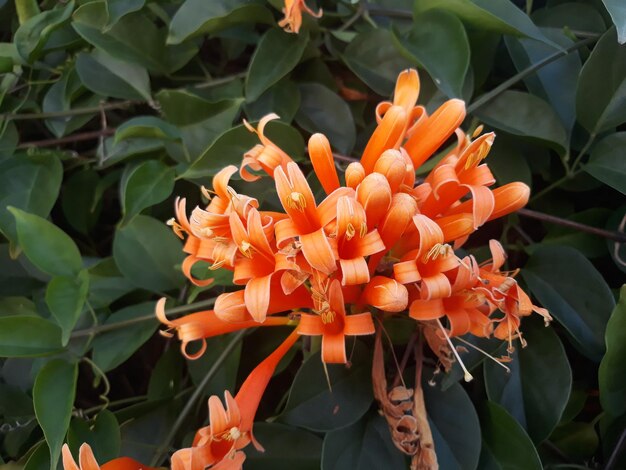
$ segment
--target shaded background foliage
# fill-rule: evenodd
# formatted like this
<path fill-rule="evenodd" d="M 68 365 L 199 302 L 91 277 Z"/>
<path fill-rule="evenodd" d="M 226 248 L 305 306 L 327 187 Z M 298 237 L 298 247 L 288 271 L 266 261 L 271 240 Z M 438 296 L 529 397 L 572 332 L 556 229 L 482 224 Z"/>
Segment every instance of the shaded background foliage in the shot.
<path fill-rule="evenodd" d="M 437 0 L 319 1 L 325 13 L 320 21 L 307 18 L 299 36 L 278 29 L 281 1 L 208 0 L 160 1 L 131 0 L 42 2 L 0 0 L 0 325 L 0 463 L 4 468 L 55 469 L 63 440 L 73 448 L 89 441 L 101 463 L 120 454 L 161 465 L 169 451 L 189 443 L 195 429 L 206 420 L 205 396 L 232 389 L 283 337 L 281 329 L 212 339 L 205 355 L 193 363 L 181 358 L 176 342 L 155 335 L 154 300 L 160 295 L 171 297 L 172 315 L 210 307 L 213 297 L 231 286 L 228 273 L 216 272 L 217 280 L 208 290 L 187 285 L 180 271 L 181 243 L 163 222 L 171 217 L 175 194 L 201 204 L 198 188 L 223 166 L 238 163 L 257 138 L 239 123 L 276 111 L 282 119 L 269 125 L 268 135 L 297 160 L 304 158 L 305 138 L 311 132 L 325 132 L 337 152 L 339 166 L 359 154 L 374 125 L 373 107 L 391 94 L 399 70 L 419 66 L 422 83 L 421 101 L 430 111 L 452 96 L 468 102 L 467 130 L 482 123 L 499 134 L 488 161 L 500 184 L 520 179 L 534 188 L 529 210 L 487 225 L 481 238 L 472 238 L 465 249 L 480 252 L 488 238 L 499 238 L 511 254 L 511 266 L 522 267 L 522 283 L 557 319 L 548 330 L 532 319 L 523 324 L 529 347 L 515 351 L 510 375 L 472 350 L 463 355 L 477 380 L 463 385 L 458 367 L 445 377 L 430 370 L 424 376 L 426 401 L 441 469 L 626 468 L 624 433 L 626 426 L 626 291 L 615 305 L 626 269 L 623 239 L 626 183 L 626 11 L 620 0 L 576 1 Z M 319 357 L 298 351 L 285 360 L 267 393 L 258 418 L 277 417 L 254 427 L 267 452 L 250 454 L 245 468 L 402 469 L 408 464 L 392 445 L 384 420 L 375 412 L 370 381 L 370 347 L 356 342 L 352 368 L 331 367 L 332 395 L 328 390 Z M 403 321 L 386 324 L 398 354 L 402 354 L 411 335 Z M 277 205 L 270 180 L 253 185 L 254 196 L 268 206 Z M 483 340 L 479 346 L 498 355 L 502 346 Z"/>

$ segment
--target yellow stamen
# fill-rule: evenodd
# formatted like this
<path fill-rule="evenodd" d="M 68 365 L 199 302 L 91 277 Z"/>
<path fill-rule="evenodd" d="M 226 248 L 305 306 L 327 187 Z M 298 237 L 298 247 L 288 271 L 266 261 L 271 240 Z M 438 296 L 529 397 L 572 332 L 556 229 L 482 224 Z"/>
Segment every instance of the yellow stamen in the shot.
<path fill-rule="evenodd" d="M 201 187 L 201 193 L 206 199 L 210 201 L 212 198 L 212 194 L 215 194 L 215 192 L 206 188 L 203 184 Z"/>
<path fill-rule="evenodd" d="M 175 218 L 171 218 L 165 223 L 169 226 L 171 226 L 173 231 L 179 238 L 184 239 L 184 235 L 185 231 L 183 227 L 177 222 Z"/>
<path fill-rule="evenodd" d="M 483 126 L 482 124 L 478 126 L 472 134 L 471 138 L 475 138 L 481 134 L 484 128 L 484 124 Z"/>
<path fill-rule="evenodd" d="M 424 263 L 430 260 L 436 260 L 437 258 L 449 255 L 452 251 L 451 245 L 438 243 L 433 246 L 423 258 Z"/>
<path fill-rule="evenodd" d="M 218 262 L 214 262 L 208 269 L 213 271 L 219 269 L 226 264 L 226 260 L 222 260 Z"/>
<path fill-rule="evenodd" d="M 356 233 L 356 231 L 352 223 L 348 223 L 346 229 L 346 236 L 347 240 L 351 240 L 354 236 Z"/>
<path fill-rule="evenodd" d="M 333 322 L 335 318 L 335 312 L 329 309 L 326 310 L 321 312 L 320 313 L 321 319 L 324 324 L 328 324 Z"/>
<path fill-rule="evenodd" d="M 287 206 L 292 209 L 296 209 L 303 212 L 306 207 L 306 201 L 305 197 L 302 193 L 293 191 L 295 192 L 291 192 L 287 199 Z"/>
<path fill-rule="evenodd" d="M 488 154 L 490 150 L 491 146 L 488 141 L 484 141 L 476 151 L 469 155 L 465 163 L 464 167 L 466 170 L 476 165 L 485 158 Z"/>
<path fill-rule="evenodd" d="M 245 240 L 241 242 L 241 245 L 239 245 L 239 250 L 245 257 L 250 258 L 252 257 L 252 251 L 254 248 L 249 242 Z"/>
<path fill-rule="evenodd" d="M 367 234 L 367 224 L 364 222 L 362 222 L 360 227 L 360 231 L 359 234 L 360 238 L 364 238 Z"/>

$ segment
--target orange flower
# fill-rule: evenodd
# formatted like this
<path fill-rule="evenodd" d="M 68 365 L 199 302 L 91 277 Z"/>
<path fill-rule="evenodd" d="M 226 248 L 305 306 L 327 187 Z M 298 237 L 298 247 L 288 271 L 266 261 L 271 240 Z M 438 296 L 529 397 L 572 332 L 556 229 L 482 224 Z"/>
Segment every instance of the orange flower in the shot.
<path fill-rule="evenodd" d="M 298 33 L 302 24 L 302 11 L 304 11 L 312 16 L 319 19 L 323 13 L 321 9 L 317 12 L 315 12 L 306 5 L 305 0 L 285 0 L 285 6 L 282 10 L 285 16 L 278 24 L 280 27 L 284 28 L 287 33 Z"/>
<path fill-rule="evenodd" d="M 275 114 L 270 114 L 265 116 L 259 121 L 258 128 L 254 129 L 248 122 L 244 120 L 244 124 L 249 131 L 257 134 L 262 144 L 257 145 L 245 154 L 240 169 L 240 176 L 246 181 L 255 181 L 260 177 L 250 173 L 247 169 L 248 167 L 255 171 L 264 170 L 268 175 L 273 176 L 274 170 L 280 166 L 284 166 L 292 160 L 288 155 L 268 138 L 265 135 L 265 126 L 272 120 L 280 118 Z"/>
<path fill-rule="evenodd" d="M 64 444 L 62 448 L 62 459 L 64 470 L 149 470 L 153 470 L 152 468 L 142 464 L 128 457 L 122 457 L 114 459 L 100 466 L 97 462 L 91 448 L 88 443 L 83 443 L 80 448 L 79 453 L 79 466 L 75 461 L 67 444 Z"/>
<path fill-rule="evenodd" d="M 373 321 L 369 312 L 356 314 L 346 315 L 343 293 L 339 281 L 335 280 L 330 283 L 330 287 L 324 290 L 323 286 L 317 291 L 318 297 L 318 303 L 315 314 L 302 314 L 297 330 L 300 335 L 322 336 L 322 360 L 326 363 L 347 363 L 345 344 L 345 336 L 368 335 L 375 332 Z"/>
<path fill-rule="evenodd" d="M 252 442 L 258 450 L 263 450 L 259 443 L 255 441 L 252 432 L 254 418 L 262 396 L 279 362 L 299 338 L 295 329 L 281 345 L 255 368 L 244 382 L 235 398 L 226 390 L 225 395 L 225 407 L 217 396 L 211 396 L 208 401 L 209 415 L 209 425 L 198 430 L 194 439 L 192 447 L 178 450 L 171 456 L 172 470 L 203 470 L 209 468 L 213 470 L 236 470 L 241 469 L 246 456 L 241 450 Z"/>

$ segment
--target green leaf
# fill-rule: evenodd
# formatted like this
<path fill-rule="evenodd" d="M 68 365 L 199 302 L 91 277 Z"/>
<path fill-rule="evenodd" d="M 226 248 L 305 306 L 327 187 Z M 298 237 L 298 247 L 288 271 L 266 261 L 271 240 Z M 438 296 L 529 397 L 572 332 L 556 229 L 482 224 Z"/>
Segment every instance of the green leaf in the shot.
<path fill-rule="evenodd" d="M 115 416 L 111 411 L 104 409 L 97 414 L 92 427 L 84 419 L 78 418 L 73 418 L 70 424 L 67 441 L 70 448 L 76 456 L 81 444 L 86 443 L 90 445 L 94 453 L 97 462 L 107 462 L 119 457 L 121 440 L 119 425 Z"/>
<path fill-rule="evenodd" d="M 608 136 L 594 146 L 589 161 L 584 167 L 585 171 L 604 183 L 619 191 L 623 194 L 626 194 L 626 160 L 624 157 L 624 150 L 626 147 L 626 132 L 618 132 Z"/>
<path fill-rule="evenodd" d="M 65 180 L 63 191 L 61 198 L 61 206 L 65 217 L 72 227 L 81 233 L 86 235 L 94 226 L 97 222 L 102 208 L 102 199 L 96 200 L 97 194 L 96 189 L 101 181 L 96 170 L 89 168 L 85 168 L 75 173 Z"/>
<path fill-rule="evenodd" d="M 251 102 L 257 99 L 269 88 L 294 69 L 300 60 L 308 41 L 308 34 L 290 34 L 276 28 L 272 28 L 266 32 L 260 41 L 251 60 L 246 78 L 245 89 L 246 100 Z"/>
<path fill-rule="evenodd" d="M 469 397 L 458 381 L 444 391 L 435 386 L 428 385 L 426 373 L 422 381 L 426 409 L 433 436 L 435 447 L 440 468 L 464 470 L 475 470 L 480 455 L 481 441 L 480 442 L 481 432 L 476 411 Z"/>
<path fill-rule="evenodd" d="M 102 333 L 94 338 L 92 360 L 105 372 L 114 369 L 125 361 L 150 338 L 158 326 L 158 322 L 155 317 L 152 321 L 145 321 Z M 154 302 L 145 302 L 124 308 L 114 313 L 103 324 L 109 325 L 149 316 L 154 313 Z"/>
<path fill-rule="evenodd" d="M 431 10 L 415 17 L 412 28 L 404 34 L 394 29 L 394 39 L 406 57 L 414 63 L 423 66 L 441 91 L 450 98 L 462 96 L 462 89 L 469 66 L 470 60 L 470 48 L 468 38 L 463 25 L 457 17 L 445 11 Z"/>
<path fill-rule="evenodd" d="M 215 33 L 241 23 L 267 23 L 271 24 L 274 20 L 270 12 L 261 4 L 247 0 L 213 0 L 209 2 L 202 0 L 186 0 L 173 17 L 169 27 L 168 44 L 179 44 L 191 38 L 202 35 Z"/>
<path fill-rule="evenodd" d="M 62 349 L 61 340 L 61 330 L 57 325 L 49 321 L 39 317 L 27 315 L 12 315 L 14 316 L 0 317 L 0 357 L 24 357 L 41 356 L 57 352 Z"/>
<path fill-rule="evenodd" d="M 41 52 L 50 36 L 54 31 L 65 23 L 70 17 L 74 8 L 74 2 L 73 0 L 63 7 L 42 12 L 29 19 L 19 27 L 15 34 L 13 39 L 19 54 L 26 62 L 32 63 L 39 57 Z"/>
<path fill-rule="evenodd" d="M 597 43 L 583 67 L 579 78 L 576 101 L 577 116 L 579 123 L 593 135 L 615 127 L 626 121 L 626 46 L 621 46 L 617 43 L 615 28 L 613 27 L 606 32 Z"/>
<path fill-rule="evenodd" d="M 165 200 L 172 192 L 174 187 L 175 173 L 175 169 L 166 165 L 160 161 L 156 160 L 147 160 L 135 166 L 128 166 L 122 178 L 120 189 L 120 199 L 122 206 L 123 221 L 127 222 L 143 210 Z"/>
<path fill-rule="evenodd" d="M 60 276 L 52 278 L 46 289 L 45 299 L 48 307 L 62 329 L 62 344 L 65 346 L 69 340 L 70 335 L 82 311 L 86 300 L 89 287 L 89 276 L 87 270 L 82 270 L 76 278 L 72 277 Z"/>
<path fill-rule="evenodd" d="M 226 131 L 217 138 L 207 149 L 181 176 L 187 179 L 196 179 L 214 175 L 225 166 L 232 164 L 237 166 L 241 164 L 243 154 L 253 148 L 259 141 L 257 136 L 249 131 L 242 124 Z M 288 125 L 279 121 L 271 121 L 265 128 L 266 136 L 293 158 L 297 159 L 302 156 L 305 144 L 300 133 Z"/>
<path fill-rule="evenodd" d="M 264 470 L 270 468 L 274 470 L 320 470 L 320 457 L 322 446 L 322 440 L 315 435 L 301 429 L 295 428 L 278 423 L 259 422 L 254 424 L 254 436 L 264 448 L 265 452 L 258 452 L 252 447 L 246 450 L 246 457 L 245 466 L 246 470 Z"/>
<path fill-rule="evenodd" d="M 516 5 L 508 0 L 416 0 L 414 4 L 414 15 L 433 9 L 441 9 L 449 11 L 456 15 L 465 22 L 481 30 L 486 30 L 509 35 L 524 36 L 548 43 L 550 42 L 533 23 L 528 16 L 521 11 Z"/>
<path fill-rule="evenodd" d="M 498 135 L 490 151 L 487 162 L 490 169 L 496 178 L 498 184 L 503 185 L 512 182 L 521 181 L 532 187 L 532 179 L 531 170 L 527 159 L 522 150 L 519 139 L 510 137 L 505 135 Z"/>
<path fill-rule="evenodd" d="M 92 307 L 96 309 L 109 306 L 114 301 L 135 289 L 134 285 L 120 273 L 112 258 L 105 258 L 89 268 L 90 285 L 88 299 Z"/>
<path fill-rule="evenodd" d="M 599 439 L 593 423 L 581 422 L 566 423 L 557 427 L 550 437 L 550 442 L 559 449 L 562 453 L 573 461 L 585 461 L 593 458 L 599 445 Z"/>
<path fill-rule="evenodd" d="M 91 54 L 83 53 L 78 54 L 76 62 L 76 70 L 84 86 L 94 92 L 101 95 L 124 99 L 140 99 L 150 100 L 150 80 L 146 69 L 137 64 L 117 59 L 100 50 L 94 50 Z"/>
<path fill-rule="evenodd" d="M 525 92 L 507 90 L 475 111 L 475 115 L 486 124 L 514 135 L 521 136 L 548 145 L 561 154 L 565 153 L 568 147 L 568 140 L 566 131 L 552 107 L 540 98 Z"/>
<path fill-rule="evenodd" d="M 170 124 L 155 116 L 137 116 L 125 122 L 117 128 L 114 137 L 114 142 L 117 143 L 123 140 L 133 138 L 150 138 L 175 141 L 180 140 L 181 136 L 178 128 Z"/>
<path fill-rule="evenodd" d="M 107 25 L 104 30 L 105 31 L 111 28 L 123 17 L 131 13 L 142 9 L 146 2 L 146 0 L 108 0 L 105 4 L 108 15 Z"/>
<path fill-rule="evenodd" d="M 626 44 L 626 5 L 619 0 L 602 0 L 606 8 L 610 15 L 617 30 L 618 40 L 620 44 Z"/>
<path fill-rule="evenodd" d="M 236 383 L 241 357 L 242 344 L 239 342 L 220 366 L 211 380 L 206 386 L 204 392 L 204 396 L 217 395 L 221 395 L 224 390 L 235 390 Z M 215 363 L 221 353 L 227 346 L 237 333 L 233 333 L 207 339 L 207 348 L 205 353 L 201 357 L 196 360 L 187 360 L 187 368 L 194 384 L 199 385 L 210 369 Z"/>
<path fill-rule="evenodd" d="M 138 215 L 127 224 L 116 231 L 113 243 L 113 255 L 116 263 L 122 274 L 137 286 L 155 292 L 162 292 L 181 287 L 184 283 L 184 276 L 175 266 L 182 262 L 183 254 L 180 241 L 164 223 L 150 217 Z"/>
<path fill-rule="evenodd" d="M 354 121 L 349 106 L 341 97 L 324 86 L 317 83 L 305 83 L 299 85 L 301 96 L 301 104 L 296 117 L 298 124 L 311 133 L 320 132 L 327 136 L 333 148 L 346 155 L 350 154 L 356 140 L 356 131 Z"/>
<path fill-rule="evenodd" d="M 521 426 L 500 406 L 489 401 L 481 411 L 480 416 L 484 444 L 490 453 L 493 460 L 500 468 L 510 470 L 541 470 L 543 466 L 535 448 L 532 442 Z"/>
<path fill-rule="evenodd" d="M 170 90 L 166 89 L 158 92 L 156 96 L 166 120 L 177 126 L 185 126 L 203 121 L 243 102 L 243 99 L 223 99 L 216 102 L 204 98 L 187 90 L 173 89 Z"/>
<path fill-rule="evenodd" d="M 551 28 L 559 30 L 574 30 L 585 31 L 602 34 L 606 31 L 606 26 L 603 17 L 593 3 L 588 3 L 579 1 L 562 3 L 550 2 L 548 7 L 535 10 L 532 15 L 533 20 L 538 26 Z"/>
<path fill-rule="evenodd" d="M 360 33 L 348 44 L 341 57 L 348 67 L 366 84 L 381 96 L 389 96 L 393 92 L 398 74 L 402 71 L 410 67 L 410 62 L 405 59 L 394 45 L 392 33 L 388 29 L 379 28 Z"/>
<path fill-rule="evenodd" d="M 608 322 L 606 332 L 606 347 L 607 351 L 601 362 L 599 370 L 599 377 L 600 399 L 604 410 L 609 414 L 616 417 L 626 414 L 626 379 L 623 374 L 617 373 L 623 365 L 626 358 L 626 284 L 621 288 L 619 300 Z"/>
<path fill-rule="evenodd" d="M 365 414 L 373 400 L 371 380 L 371 360 L 366 347 L 361 343 L 357 341 L 353 354 L 351 367 L 332 364 L 327 365 L 332 392 L 329 388 L 320 354 L 313 355 L 305 362 L 298 372 L 294 380 L 285 409 L 278 419 L 281 422 L 315 431 L 323 432 L 338 429 L 354 423 Z"/>
<path fill-rule="evenodd" d="M 379 469 L 394 470 L 405 470 L 407 466 L 403 455 L 393 444 L 388 426 L 384 418 L 378 414 L 365 417 L 349 427 L 327 433 L 325 437 L 322 452 L 322 470 L 341 470 L 345 469 L 364 470 L 375 470 Z"/>
<path fill-rule="evenodd" d="M 559 422 L 569 399 L 572 382 L 572 372 L 562 344 L 553 329 L 534 324 L 523 325 L 523 334 L 530 347 L 516 349 L 512 362 L 507 364 L 512 371 L 508 374 L 503 368 L 491 361 L 484 361 L 485 381 L 489 399 L 505 408 L 526 430 L 535 443 L 539 443 L 549 436 Z"/>
<path fill-rule="evenodd" d="M 33 389 L 33 399 L 36 416 L 43 432 L 50 451 L 50 470 L 56 470 L 62 444 L 69 424 L 75 396 L 78 368 L 76 363 L 72 364 L 60 359 L 56 359 L 49 362 L 41 369 L 37 375 Z"/>
<path fill-rule="evenodd" d="M 282 121 L 288 123 L 292 121 L 296 114 L 300 106 L 301 98 L 300 92 L 296 84 L 290 80 L 285 79 L 280 81 L 268 89 L 257 99 L 254 102 L 245 104 L 245 110 L 249 120 L 253 121 L 257 121 L 266 115 L 272 113 L 279 115 Z"/>
<path fill-rule="evenodd" d="M 548 228 L 546 236 L 542 239 L 542 244 L 559 245 L 569 246 L 578 250 L 587 258 L 597 258 L 607 255 L 607 241 L 593 234 L 587 233 L 571 228 L 558 225 L 553 225 Z M 604 227 L 608 219 L 614 212 L 609 209 L 601 208 L 593 208 L 578 212 L 566 218 L 569 220 L 585 224 L 594 227 Z"/>
<path fill-rule="evenodd" d="M 7 208 L 15 217 L 19 242 L 21 247 L 28 258 L 34 265 L 42 271 L 52 276 L 65 276 L 74 277 L 78 275 L 82 268 L 82 259 L 80 253 L 73 240 L 59 228 L 50 222 L 36 215 L 28 213 L 13 207 Z"/>
<path fill-rule="evenodd" d="M 3 190 L 0 195 L 0 230 L 13 244 L 17 244 L 17 236 L 15 218 L 4 208 L 11 206 L 18 208 L 30 213 L 44 217 L 48 216 L 58 196 L 63 173 L 63 168 L 58 158 L 54 155 L 36 155 L 16 155 L 0 161 L 0 186 Z"/>
<path fill-rule="evenodd" d="M 604 339 L 606 324 L 615 303 L 609 287 L 590 261 L 573 248 L 554 246 L 540 246 L 534 249 L 528 262 L 522 272 L 524 279 L 541 304 L 564 326 L 573 337 L 575 345 L 590 359 L 599 361 L 605 352 Z"/>

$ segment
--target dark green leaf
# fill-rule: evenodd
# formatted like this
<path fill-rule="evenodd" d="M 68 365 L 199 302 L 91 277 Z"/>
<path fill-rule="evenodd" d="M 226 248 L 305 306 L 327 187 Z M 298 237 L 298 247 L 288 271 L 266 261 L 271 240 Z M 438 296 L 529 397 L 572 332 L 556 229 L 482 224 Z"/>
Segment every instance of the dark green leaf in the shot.
<path fill-rule="evenodd" d="M 98 413 L 91 428 L 85 420 L 78 418 L 73 418 L 70 424 L 67 441 L 74 455 L 78 455 L 78 450 L 83 443 L 89 444 L 93 451 L 97 462 L 107 462 L 119 457 L 121 439 L 120 434 L 119 425 L 115 416 L 111 411 L 104 409 Z"/>
<path fill-rule="evenodd" d="M 241 342 L 239 342 L 219 367 L 209 383 L 205 386 L 204 396 L 217 395 L 221 395 L 224 390 L 235 390 L 237 375 L 241 358 Z M 198 360 L 187 360 L 187 366 L 194 384 L 199 385 L 222 352 L 234 337 L 235 333 L 207 339 L 207 350 Z"/>
<path fill-rule="evenodd" d="M 58 196 L 63 173 L 63 169 L 58 157 L 51 155 L 17 155 L 0 161 L 0 186 L 3 190 L 0 195 L 0 230 L 13 244 L 17 244 L 17 236 L 15 218 L 5 208 L 9 206 L 16 207 L 30 213 L 45 217 L 49 214 Z"/>
<path fill-rule="evenodd" d="M 83 310 L 89 287 L 89 276 L 87 270 L 82 270 L 77 277 L 55 276 L 48 285 L 45 296 L 46 304 L 62 329 L 62 343 L 65 346 L 69 340 L 69 336 Z"/>
<path fill-rule="evenodd" d="M 306 83 L 299 86 L 301 97 L 301 104 L 296 117 L 297 123 L 311 133 L 320 132 L 327 136 L 332 147 L 346 155 L 350 154 L 356 139 L 356 133 L 354 121 L 349 107 L 341 97 L 322 85 L 315 83 Z"/>
<path fill-rule="evenodd" d="M 589 261 L 575 249 L 556 246 L 536 247 L 522 273 L 524 279 L 541 304 L 565 327 L 572 336 L 577 346 L 585 355 L 594 360 L 599 361 L 605 351 L 604 338 L 606 324 L 615 303 L 611 292 L 603 278 Z"/>
<path fill-rule="evenodd" d="M 442 92 L 451 98 L 462 96 L 462 89 L 469 66 L 470 58 L 470 47 L 464 26 L 457 17 L 444 11 L 431 10 L 415 17 L 412 29 L 405 33 L 394 31 L 394 38 L 407 57 L 413 62 L 424 67 Z"/>
<path fill-rule="evenodd" d="M 626 43 L 626 5 L 619 0 L 602 0 L 611 17 L 616 28 L 617 28 L 618 41 L 621 45 Z"/>
<path fill-rule="evenodd" d="M 348 45 L 341 56 L 346 64 L 360 79 L 377 93 L 383 96 L 389 96 L 393 92 L 397 77 L 400 72 L 410 67 L 410 62 L 403 57 L 394 45 L 392 33 L 388 30 L 381 28 L 371 30 L 358 34 Z"/>
<path fill-rule="evenodd" d="M 606 31 L 606 26 L 601 14 L 593 4 L 581 1 L 573 2 L 562 3 L 550 2 L 548 7 L 539 9 L 534 11 L 532 17 L 536 24 L 540 26 L 552 28 L 559 30 L 576 30 L 602 34 Z"/>
<path fill-rule="evenodd" d="M 33 316 L 13 315 L 15 316 L 0 317 L 0 357 L 24 357 L 37 356 L 49 354 L 59 351 L 61 348 L 61 329 L 55 324 L 42 318 Z"/>
<path fill-rule="evenodd" d="M 215 33 L 219 31 L 241 23 L 272 23 L 274 19 L 268 10 L 261 4 L 244 0 L 213 0 L 209 2 L 202 0 L 186 0 L 173 17 L 169 27 L 168 44 L 178 44 L 191 38 L 202 35 Z"/>
<path fill-rule="evenodd" d="M 92 91 L 101 95 L 124 99 L 141 99 L 150 100 L 150 81 L 147 71 L 138 64 L 117 59 L 100 50 L 94 50 L 91 54 L 83 53 L 79 54 L 76 61 L 76 69 L 83 84 Z"/>
<path fill-rule="evenodd" d="M 534 442 L 539 443 L 548 437 L 560 420 L 570 395 L 572 375 L 565 351 L 558 337 L 551 328 L 532 324 L 523 326 L 523 333 L 530 346 L 516 350 L 512 362 L 508 363 L 511 372 L 507 373 L 503 368 L 491 361 L 484 361 L 485 379 L 489 399 L 503 406 L 527 431 Z"/>
<path fill-rule="evenodd" d="M 501 407 L 494 403 L 488 402 L 481 411 L 480 416 L 484 443 L 499 468 L 510 470 L 541 470 L 543 467 L 533 443 L 520 425 Z"/>
<path fill-rule="evenodd" d="M 349 427 L 327 433 L 325 437 L 322 452 L 322 470 L 341 470 L 345 469 L 364 470 L 375 470 L 383 468 L 387 470 L 405 470 L 407 466 L 403 455 L 393 444 L 388 426 L 384 418 L 378 414 L 365 417 Z"/>
<path fill-rule="evenodd" d="M 444 391 L 428 384 L 426 375 L 422 382 L 425 403 L 440 468 L 446 469 L 469 470 L 475 469 L 480 455 L 481 441 L 480 442 L 481 433 L 477 414 L 471 401 L 464 389 L 458 382 Z"/>
<path fill-rule="evenodd" d="M 153 116 L 137 116 L 125 122 L 116 129 L 114 138 L 114 142 L 117 143 L 123 140 L 131 138 L 150 138 L 175 141 L 181 139 L 180 133 L 177 127 L 173 126 L 157 117 Z"/>
<path fill-rule="evenodd" d="M 596 134 L 614 127 L 626 121 L 626 46 L 621 46 L 617 43 L 615 28 L 610 28 L 599 40 L 582 69 L 578 84 L 576 103 L 578 121 L 592 134 Z"/>
<path fill-rule="evenodd" d="M 156 317 L 151 321 L 149 320 L 126 326 L 110 331 L 105 332 L 96 336 L 93 342 L 93 352 L 92 359 L 102 370 L 106 372 L 115 368 L 124 362 L 152 336 L 158 325 Z M 103 325 L 111 325 L 143 317 L 148 317 L 154 313 L 154 302 L 145 302 L 124 308 L 111 315 Z"/>
<path fill-rule="evenodd" d="M 15 33 L 14 40 L 17 50 L 21 57 L 27 62 L 31 63 L 39 57 L 40 53 L 51 34 L 65 22 L 69 19 L 75 6 L 73 0 L 63 7 L 45 11 L 34 16 L 21 25 Z"/>
<path fill-rule="evenodd" d="M 343 365 L 327 364 L 332 392 L 329 388 L 320 354 L 312 355 L 298 371 L 293 383 L 285 410 L 278 419 L 282 422 L 315 431 L 328 431 L 341 428 L 354 423 L 365 414 L 373 399 L 371 381 L 371 361 L 366 347 L 361 343 L 357 341 L 352 359 L 352 364 L 349 368 Z"/>
<path fill-rule="evenodd" d="M 584 461 L 592 458 L 598 448 L 599 442 L 598 435 L 592 423 L 582 422 L 571 422 L 559 426 L 553 433 L 550 438 L 550 442 L 560 450 L 565 455 L 574 461 Z"/>
<path fill-rule="evenodd" d="M 107 258 L 89 268 L 90 286 L 88 299 L 93 309 L 105 307 L 124 295 L 135 289 L 134 285 L 120 273 L 112 258 Z"/>
<path fill-rule="evenodd" d="M 490 151 L 487 162 L 490 169 L 496 178 L 498 184 L 503 185 L 512 182 L 519 181 L 523 182 L 532 187 L 532 177 L 530 168 L 527 160 L 520 146 L 519 139 L 512 139 L 505 135 L 498 135 Z"/>
<path fill-rule="evenodd" d="M 123 227 L 117 230 L 113 244 L 113 254 L 116 263 L 123 275 L 139 287 L 157 292 L 170 290 L 182 286 L 184 279 L 181 272 L 174 267 L 182 261 L 183 256 L 180 241 L 164 223 L 150 217 L 139 215 Z"/>
<path fill-rule="evenodd" d="M 561 154 L 565 153 L 568 146 L 568 140 L 566 131 L 559 118 L 554 111 L 544 100 L 531 94 L 518 91 L 507 90 L 475 111 L 476 116 L 486 124 L 514 135 L 517 135 L 537 141 L 549 146 Z M 512 108 L 516 112 L 511 112 Z"/>
<path fill-rule="evenodd" d="M 42 271 L 53 276 L 63 276 L 76 277 L 82 268 L 82 261 L 80 253 L 73 240 L 59 228 L 50 222 L 36 215 L 28 213 L 13 207 L 9 207 L 9 211 L 15 216 L 19 244 L 30 261 Z"/>
<path fill-rule="evenodd" d="M 97 194 L 96 189 L 101 181 L 96 171 L 90 168 L 86 168 L 71 175 L 65 181 L 63 191 L 61 198 L 61 204 L 64 216 L 73 228 L 83 234 L 87 234 L 93 227 L 96 223 L 100 214 L 102 207 L 102 199 L 96 201 Z"/>
<path fill-rule="evenodd" d="M 258 137 L 244 126 L 239 125 L 221 134 L 193 164 L 181 175 L 185 179 L 196 179 L 214 175 L 224 167 L 230 164 L 240 166 L 244 154 L 260 142 Z M 296 159 L 302 156 L 305 144 L 299 132 L 286 124 L 279 121 L 273 121 L 268 123 L 265 129 L 266 136 L 293 158 Z"/>
<path fill-rule="evenodd" d="M 128 166 L 121 182 L 120 195 L 123 217 L 125 222 L 129 221 L 144 209 L 163 201 L 170 196 L 174 187 L 175 169 L 166 165 L 158 160 L 148 160 L 132 167 Z"/>
<path fill-rule="evenodd" d="M 246 470 L 264 470 L 270 468 L 274 470 L 316 470 L 320 469 L 320 461 L 322 446 L 322 440 L 315 435 L 306 431 L 277 423 L 260 422 L 254 425 L 254 436 L 264 448 L 265 452 L 257 452 L 252 448 L 246 449 L 246 460 L 245 464 Z"/>
<path fill-rule="evenodd" d="M 125 140 L 115 144 L 113 137 L 108 137 L 102 144 L 98 146 L 97 155 L 105 168 L 111 166 L 129 158 L 135 157 L 153 152 L 164 147 L 164 142 L 154 139 L 136 138 Z"/>
<path fill-rule="evenodd" d="M 626 413 L 626 378 L 624 374 L 618 373 L 626 359 L 626 285 L 621 288 L 619 300 L 608 322 L 606 332 L 606 347 L 607 351 L 600 364 L 599 373 L 600 398 L 604 410 L 611 415 L 617 417 Z"/>
<path fill-rule="evenodd" d="M 308 34 L 291 34 L 274 28 L 267 31 L 261 39 L 251 60 L 246 78 L 245 89 L 246 99 L 251 102 L 256 100 L 269 88 L 294 69 L 300 60 L 308 41 Z"/>
<path fill-rule="evenodd" d="M 287 79 L 280 81 L 271 87 L 261 95 L 258 99 L 251 103 L 245 104 L 245 109 L 249 120 L 254 121 L 258 121 L 264 116 L 271 113 L 275 113 L 280 116 L 281 120 L 287 123 L 291 122 L 295 116 L 301 101 L 300 91 L 295 83 Z"/>
<path fill-rule="evenodd" d="M 236 105 L 240 105 L 244 99 L 223 99 L 217 102 L 208 100 L 187 90 L 160 90 L 156 96 L 165 117 L 169 122 L 178 126 L 183 126 L 200 122 L 218 114 Z"/>
<path fill-rule="evenodd" d="M 533 23 L 514 3 L 507 0 L 416 0 L 414 4 L 414 13 L 418 14 L 433 9 L 443 9 L 452 12 L 465 22 L 480 29 L 511 35 L 524 36 L 545 42 L 550 42 Z"/>
<path fill-rule="evenodd" d="M 38 373 L 33 389 L 33 399 L 36 416 L 45 436 L 50 452 L 50 470 L 56 470 L 62 444 L 69 425 L 75 395 L 78 370 L 77 364 L 72 364 L 60 359 L 56 359 L 47 363 Z"/>
<path fill-rule="evenodd" d="M 142 9 L 146 2 L 146 0 L 108 0 L 106 3 L 106 7 L 108 14 L 108 19 L 106 29 L 110 29 L 112 27 L 123 17 L 128 14 Z"/>
<path fill-rule="evenodd" d="M 604 183 L 626 195 L 626 158 L 624 158 L 624 150 L 626 147 L 626 132 L 618 132 L 607 137 L 594 146 L 589 160 L 585 167 L 585 171 Z"/>
<path fill-rule="evenodd" d="M 607 254 L 607 248 L 606 241 L 595 235 L 571 228 L 557 225 L 553 225 L 548 228 L 546 236 L 542 239 L 542 244 L 569 246 L 578 250 L 585 256 L 589 258 L 598 258 Z M 578 212 L 566 218 L 572 221 L 582 223 L 594 227 L 604 227 L 609 217 L 613 213 L 611 210 L 602 208 L 595 208 Z"/>

